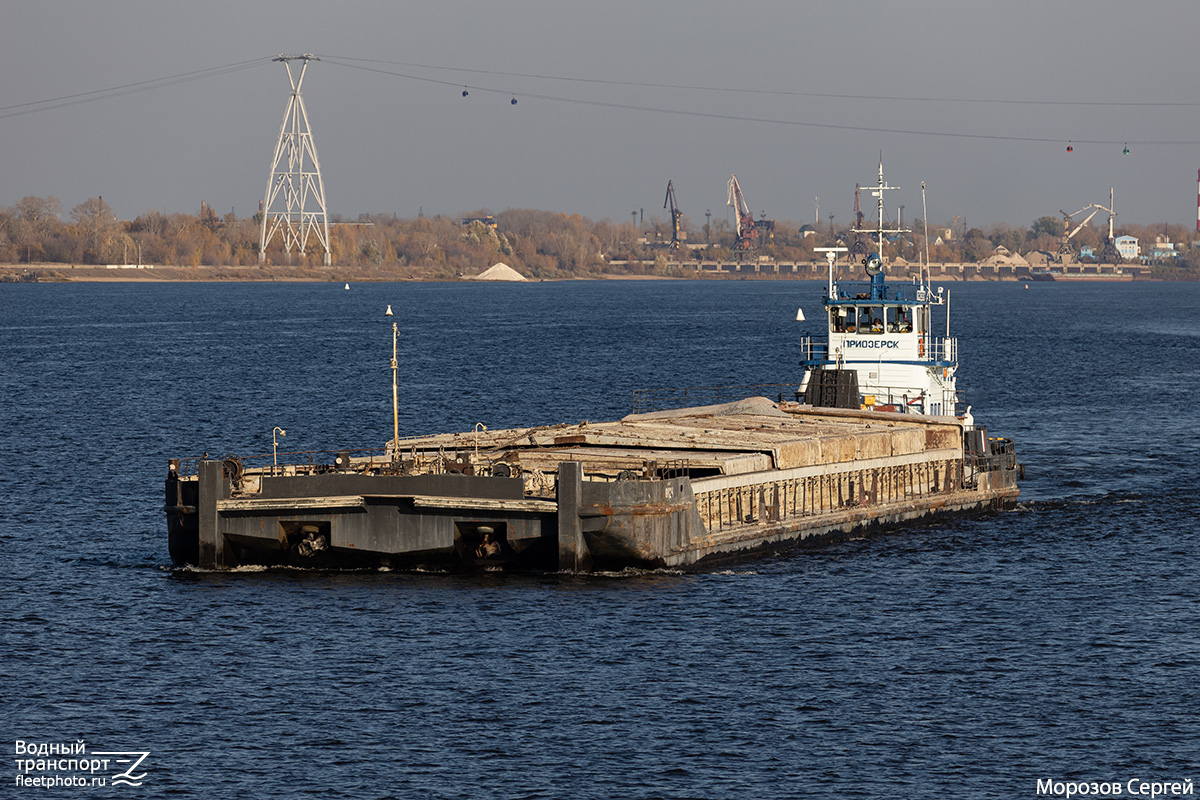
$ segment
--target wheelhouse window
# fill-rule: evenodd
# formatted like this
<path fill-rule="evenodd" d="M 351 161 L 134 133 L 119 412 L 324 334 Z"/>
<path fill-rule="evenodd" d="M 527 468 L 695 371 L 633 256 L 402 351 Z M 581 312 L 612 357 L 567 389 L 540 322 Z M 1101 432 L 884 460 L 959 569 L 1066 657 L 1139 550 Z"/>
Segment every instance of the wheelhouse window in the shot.
<path fill-rule="evenodd" d="M 857 331 L 856 323 L 857 317 L 856 308 L 852 306 L 837 306 L 830 309 L 831 323 L 831 329 L 836 333 L 855 332 Z"/>
<path fill-rule="evenodd" d="M 884 332 L 884 319 L 883 308 L 878 306 L 865 306 L 859 308 L 859 314 L 858 333 L 867 333 L 880 334 Z"/>
<path fill-rule="evenodd" d="M 890 306 L 886 308 L 887 316 L 887 331 L 890 333 L 902 333 L 911 332 L 912 328 L 912 312 L 909 307 L 901 306 Z"/>

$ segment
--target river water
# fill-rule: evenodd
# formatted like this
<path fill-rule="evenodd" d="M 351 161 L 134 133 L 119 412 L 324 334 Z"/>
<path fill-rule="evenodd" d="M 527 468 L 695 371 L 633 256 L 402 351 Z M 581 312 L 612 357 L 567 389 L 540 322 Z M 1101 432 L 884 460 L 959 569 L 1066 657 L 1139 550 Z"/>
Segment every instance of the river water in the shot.
<path fill-rule="evenodd" d="M 840 544 L 789 549 L 695 573 L 639 572 L 587 576 L 304 571 L 208 573 L 170 567 L 161 487 L 170 456 L 270 453 L 272 427 L 286 428 L 280 451 L 378 446 L 391 436 L 391 304 L 400 328 L 401 434 L 612 418 L 629 412 L 632 389 L 796 381 L 799 335 L 817 333 L 822 284 L 796 281 L 614 282 L 456 284 L 140 284 L 0 285 L 0 498 L 0 742 L 12 755 L 0 781 L 2 797 L 399 798 L 1037 797 L 1037 781 L 1187 781 L 1200 773 L 1200 433 L 1190 401 L 1200 395 L 1200 285 L 1153 283 L 1079 285 L 1000 283 L 951 285 L 953 334 L 960 338 L 960 386 L 991 433 L 1012 437 L 1028 475 L 1014 511 L 916 526 Z M 144 752 L 142 787 L 30 787 L 17 778 L 70 773 L 17 765 L 17 747 L 84 741 L 87 752 Z"/>

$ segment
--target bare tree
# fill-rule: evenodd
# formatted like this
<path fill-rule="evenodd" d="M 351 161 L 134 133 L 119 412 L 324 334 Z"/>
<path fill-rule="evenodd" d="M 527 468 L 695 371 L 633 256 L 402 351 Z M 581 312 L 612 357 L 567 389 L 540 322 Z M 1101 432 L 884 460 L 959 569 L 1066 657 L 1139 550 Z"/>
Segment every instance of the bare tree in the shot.
<path fill-rule="evenodd" d="M 72 209 L 71 217 L 87 238 L 87 248 L 84 259 L 99 264 L 105 257 L 110 244 L 120 227 L 112 210 L 100 197 L 88 200 Z"/>

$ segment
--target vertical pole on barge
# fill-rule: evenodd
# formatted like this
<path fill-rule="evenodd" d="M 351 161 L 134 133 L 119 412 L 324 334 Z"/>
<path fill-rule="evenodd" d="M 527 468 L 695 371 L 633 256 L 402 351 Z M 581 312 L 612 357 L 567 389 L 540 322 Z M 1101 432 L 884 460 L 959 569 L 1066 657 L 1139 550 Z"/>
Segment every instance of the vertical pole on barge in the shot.
<path fill-rule="evenodd" d="M 204 460 L 199 463 L 199 483 L 197 513 L 198 521 L 198 566 L 207 569 L 231 566 L 224 535 L 220 531 L 218 505 L 218 500 L 227 499 L 229 495 L 229 485 L 224 473 L 223 461 L 218 460 Z"/>
<path fill-rule="evenodd" d="M 560 462 L 558 470 L 557 490 L 558 520 L 558 566 L 560 571 L 587 571 L 590 567 L 590 555 L 583 536 L 579 511 L 582 504 L 582 491 L 583 473 L 582 464 L 578 462 Z"/>
<path fill-rule="evenodd" d="M 399 461 L 398 412 L 398 371 L 397 348 L 398 330 L 397 323 L 393 322 L 393 354 L 390 365 L 393 375 L 393 411 L 394 433 L 392 457 L 392 461 Z M 388 316 L 392 314 L 390 305 L 387 311 Z"/>

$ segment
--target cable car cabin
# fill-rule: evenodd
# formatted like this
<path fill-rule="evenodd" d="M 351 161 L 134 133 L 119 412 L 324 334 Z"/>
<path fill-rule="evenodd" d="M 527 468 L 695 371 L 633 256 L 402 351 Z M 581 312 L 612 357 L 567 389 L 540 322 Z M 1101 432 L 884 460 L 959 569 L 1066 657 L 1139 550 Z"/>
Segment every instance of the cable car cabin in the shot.
<path fill-rule="evenodd" d="M 806 337 L 802 343 L 806 371 L 801 393 L 806 387 L 813 369 L 853 369 L 857 374 L 861 406 L 878 410 L 943 416 L 956 415 L 958 398 L 955 383 L 957 364 L 957 344 L 954 338 L 933 336 L 932 306 L 948 305 L 948 299 L 941 288 L 936 293 L 915 278 L 912 284 L 887 284 L 880 256 L 874 254 L 864 261 L 870 282 L 834 281 L 832 262 L 825 302 L 827 335 L 825 343 Z M 969 412 L 963 412 L 964 421 L 970 426 Z"/>

